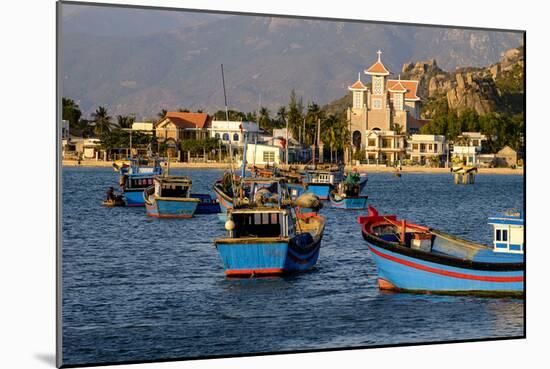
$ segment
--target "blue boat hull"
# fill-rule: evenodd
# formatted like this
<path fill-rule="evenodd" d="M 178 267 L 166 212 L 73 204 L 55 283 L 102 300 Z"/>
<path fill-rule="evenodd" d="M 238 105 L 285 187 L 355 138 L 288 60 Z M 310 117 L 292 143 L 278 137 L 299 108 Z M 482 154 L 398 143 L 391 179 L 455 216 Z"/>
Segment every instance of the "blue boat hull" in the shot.
<path fill-rule="evenodd" d="M 367 208 L 367 202 L 368 196 L 351 197 L 347 197 L 337 201 L 331 194 L 330 199 L 330 203 L 334 208 L 343 209 L 361 210 Z"/>
<path fill-rule="evenodd" d="M 330 191 L 332 190 L 332 185 L 328 184 L 327 184 L 310 183 L 306 185 L 306 190 L 305 192 L 314 194 L 322 200 L 328 200 Z"/>
<path fill-rule="evenodd" d="M 147 216 L 160 218 L 191 218 L 194 214 L 200 201 L 193 199 L 168 200 L 160 198 L 152 201 L 152 204 L 146 203 Z"/>
<path fill-rule="evenodd" d="M 451 266 L 410 257 L 375 245 L 367 241 L 369 249 L 378 269 L 379 285 L 381 289 L 418 292 L 453 293 L 473 293 L 502 295 L 500 294 L 522 295 L 524 290 L 524 270 L 480 270 Z"/>
<path fill-rule="evenodd" d="M 135 191 L 124 191 L 124 195 L 126 202 L 126 206 L 133 207 L 140 207 L 145 206 L 145 203 L 143 195 L 143 190 L 137 190 Z"/>
<path fill-rule="evenodd" d="M 209 194 L 191 194 L 191 198 L 196 198 L 200 200 L 200 201 L 194 214 L 216 214 L 221 212 L 221 208 L 219 202 L 215 201 Z"/>
<path fill-rule="evenodd" d="M 286 241 L 276 242 L 234 243 L 217 243 L 216 245 L 224 267 L 226 275 L 235 277 L 257 275 L 275 275 L 305 271 L 313 267 L 318 260 L 321 240 L 318 240 L 315 244 L 309 245 L 304 248 L 297 247 Z"/>

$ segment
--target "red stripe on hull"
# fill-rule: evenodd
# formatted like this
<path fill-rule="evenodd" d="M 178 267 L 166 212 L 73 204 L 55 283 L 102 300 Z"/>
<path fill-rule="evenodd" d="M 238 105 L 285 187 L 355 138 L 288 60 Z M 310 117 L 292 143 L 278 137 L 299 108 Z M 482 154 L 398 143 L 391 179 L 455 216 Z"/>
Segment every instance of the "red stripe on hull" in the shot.
<path fill-rule="evenodd" d="M 242 269 L 230 270 L 226 270 L 225 273 L 228 276 L 240 276 L 263 275 L 278 275 L 284 273 L 284 269 L 282 268 L 267 268 L 263 269 Z"/>
<path fill-rule="evenodd" d="M 382 253 L 369 246 L 369 248 L 372 252 L 378 256 L 400 264 L 405 265 L 417 269 L 432 273 L 456 278 L 489 282 L 524 282 L 524 276 L 510 277 L 486 276 L 481 276 L 462 273 L 448 271 L 427 266 L 405 260 L 397 258 L 393 256 Z"/>

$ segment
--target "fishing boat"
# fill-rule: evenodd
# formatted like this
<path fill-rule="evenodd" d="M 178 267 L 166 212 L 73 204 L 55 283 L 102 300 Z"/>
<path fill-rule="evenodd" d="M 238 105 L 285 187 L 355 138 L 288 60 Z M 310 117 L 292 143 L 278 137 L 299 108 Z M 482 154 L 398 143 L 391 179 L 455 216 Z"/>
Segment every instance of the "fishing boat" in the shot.
<path fill-rule="evenodd" d="M 271 167 L 267 166 L 262 168 L 253 166 L 251 171 L 255 177 L 266 178 L 281 177 L 285 178 L 287 187 L 290 193 L 291 199 L 295 200 L 305 192 L 303 181 L 303 175 L 299 173 L 299 171 L 291 166 L 285 169 L 280 168 L 275 166 Z"/>
<path fill-rule="evenodd" d="M 330 191 L 334 190 L 334 187 L 344 179 L 343 172 L 343 167 L 331 166 L 325 168 L 316 166 L 312 169 L 306 169 L 304 172 L 304 177 L 303 184 L 306 192 L 312 193 L 319 197 L 322 200 L 328 200 Z"/>
<path fill-rule="evenodd" d="M 153 185 L 144 190 L 143 196 L 148 216 L 160 218 L 191 218 L 194 214 L 201 199 L 191 197 L 191 193 L 192 182 L 188 177 L 182 176 L 155 176 Z"/>
<path fill-rule="evenodd" d="M 216 198 L 214 198 L 209 194 L 195 194 L 191 193 L 191 198 L 195 198 L 199 199 L 199 203 L 195 212 L 195 214 L 215 214 L 221 212 L 221 208 L 219 203 Z"/>
<path fill-rule="evenodd" d="M 367 208 L 367 202 L 368 196 L 361 195 L 361 183 L 351 183 L 343 182 L 338 185 L 336 189 L 330 192 L 329 197 L 330 202 L 332 206 L 339 209 L 344 209 L 361 210 Z"/>
<path fill-rule="evenodd" d="M 244 185 L 250 189 L 249 196 L 243 196 L 243 192 L 236 197 L 234 208 L 228 210 L 228 216 L 225 226 L 227 235 L 214 241 L 227 276 L 238 277 L 269 275 L 277 275 L 304 271 L 313 267 L 318 259 L 325 223 L 325 219 L 317 214 L 313 214 L 307 217 L 297 217 L 294 206 L 283 178 L 247 178 L 242 180 Z"/>
<path fill-rule="evenodd" d="M 126 201 L 126 206 L 136 207 L 145 205 L 143 194 L 143 191 L 147 188 L 153 185 L 155 176 L 161 175 L 163 173 L 160 160 L 155 160 L 152 167 L 148 166 L 142 166 L 142 161 L 137 158 L 131 158 L 128 160 L 130 165 L 124 164 L 116 167 L 113 165 L 116 170 L 117 167 L 120 174 L 119 184 L 124 194 Z"/>
<path fill-rule="evenodd" d="M 358 221 L 362 227 L 362 234 L 378 268 L 378 284 L 380 289 L 409 292 L 423 293 L 497 295 L 524 296 L 524 219 L 521 213 L 512 212 L 489 218 L 488 222 L 493 228 L 494 241 L 492 246 L 478 244 L 452 236 L 436 230 L 397 219 L 395 215 L 381 216 L 373 207 L 369 207 L 368 216 L 359 216 Z"/>

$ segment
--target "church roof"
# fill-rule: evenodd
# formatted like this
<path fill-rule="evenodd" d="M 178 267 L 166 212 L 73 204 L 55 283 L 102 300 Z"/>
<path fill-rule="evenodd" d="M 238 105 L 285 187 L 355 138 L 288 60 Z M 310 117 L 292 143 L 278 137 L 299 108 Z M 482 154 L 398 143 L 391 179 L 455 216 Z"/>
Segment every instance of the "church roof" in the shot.
<path fill-rule="evenodd" d="M 404 96 L 406 100 L 421 100 L 417 95 L 418 81 L 412 80 L 397 80 L 389 79 L 387 83 L 387 89 L 392 92 L 402 92 L 396 90 L 400 89 L 400 86 L 405 88 L 406 90 L 405 96 Z"/>
<path fill-rule="evenodd" d="M 407 88 L 405 88 L 401 82 L 401 80 L 396 81 L 398 82 L 390 85 L 388 82 L 388 91 L 392 92 L 403 93 L 407 92 L 408 91 Z"/>
<path fill-rule="evenodd" d="M 382 62 L 378 61 L 365 71 L 366 74 L 373 75 L 389 75 L 389 72 L 385 67 Z"/>
<path fill-rule="evenodd" d="M 362 82 L 360 78 L 360 74 L 358 74 L 358 79 L 355 83 L 348 87 L 349 90 L 355 90 L 366 91 L 367 89 L 367 88 Z"/>

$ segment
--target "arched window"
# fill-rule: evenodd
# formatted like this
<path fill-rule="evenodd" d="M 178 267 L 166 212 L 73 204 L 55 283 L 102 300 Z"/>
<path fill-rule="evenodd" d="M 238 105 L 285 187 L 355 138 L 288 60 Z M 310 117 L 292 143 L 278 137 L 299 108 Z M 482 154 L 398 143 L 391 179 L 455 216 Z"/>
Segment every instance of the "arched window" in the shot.
<path fill-rule="evenodd" d="M 353 133 L 352 140 L 353 144 L 356 148 L 360 148 L 361 144 L 361 133 L 358 131 L 354 131 Z"/>
<path fill-rule="evenodd" d="M 239 141 L 239 135 L 236 133 L 234 133 L 233 137 L 233 141 Z"/>
<path fill-rule="evenodd" d="M 370 130 L 374 131 L 380 131 L 381 129 L 377 127 L 375 127 Z"/>
<path fill-rule="evenodd" d="M 219 133 L 215 133 L 215 137 L 216 139 L 220 139 L 220 134 Z"/>
<path fill-rule="evenodd" d="M 225 141 L 229 141 L 229 135 L 228 133 L 224 133 L 222 137 L 223 137 L 222 140 Z"/>

